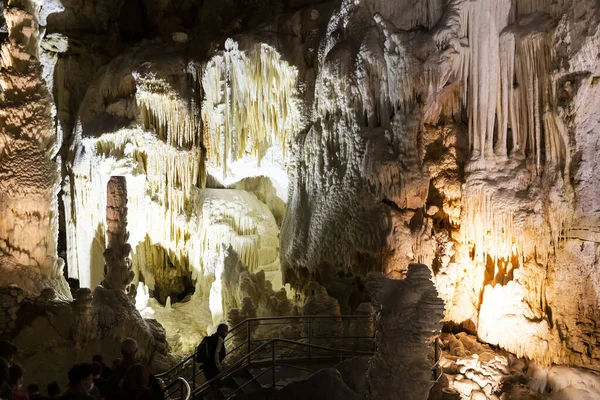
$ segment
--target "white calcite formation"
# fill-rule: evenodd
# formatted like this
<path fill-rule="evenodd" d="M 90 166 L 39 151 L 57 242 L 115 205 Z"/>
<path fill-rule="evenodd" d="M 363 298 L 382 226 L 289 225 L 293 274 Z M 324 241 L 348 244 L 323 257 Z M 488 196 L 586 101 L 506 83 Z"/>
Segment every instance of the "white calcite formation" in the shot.
<path fill-rule="evenodd" d="M 149 45 L 114 60 L 90 86 L 80 108 L 73 149 L 71 184 L 65 187 L 66 197 L 69 275 L 78 279 L 83 286 L 93 287 L 101 282 L 104 272 L 103 249 L 106 242 L 110 246 L 110 221 L 104 215 L 107 182 L 122 176 L 127 186 L 128 229 L 132 263 L 136 282 L 142 280 L 158 301 L 174 303 L 192 292 L 198 304 L 207 302 L 215 324 L 225 319 L 229 307 L 237 307 L 237 303 L 223 302 L 226 249 L 231 246 L 250 273 L 263 272 L 275 291 L 283 286 L 279 266 L 279 229 L 273 213 L 281 215 L 281 205 L 287 195 L 286 140 L 301 127 L 300 108 L 295 99 L 297 73 L 272 47 L 257 44 L 242 52 L 235 41 L 229 40 L 225 49 L 203 64 L 185 60 L 185 52 L 177 46 L 168 49 L 169 58 L 159 55 L 157 45 Z M 180 317 L 166 310 L 155 317 L 161 320 Z M 265 182 L 243 184 L 245 178 L 264 176 Z M 204 321 L 204 307 L 196 307 L 196 316 Z M 175 347 L 189 349 L 188 341 Z M 205 325 L 198 333 L 205 332 Z"/>
<path fill-rule="evenodd" d="M 105 248 L 111 248 L 111 217 L 107 218 L 107 183 L 114 177 L 124 177 L 127 189 L 127 248 L 123 228 L 119 232 L 121 249 L 113 260 L 133 268 L 138 310 L 163 322 L 176 351 L 188 351 L 208 327 L 223 320 L 292 310 L 282 286 L 289 283 L 312 312 L 353 313 L 366 302 L 365 277 L 373 270 L 394 279 L 404 279 L 412 262 L 427 265 L 444 306 L 443 321 L 461 326 L 482 341 L 546 367 L 558 364 L 600 369 L 600 290 L 598 246 L 600 242 L 599 176 L 600 34 L 597 0 L 291 0 L 277 5 L 261 0 L 230 2 L 144 1 L 143 10 L 133 2 L 106 0 L 93 3 L 11 0 L 4 6 L 0 27 L 8 36 L 1 49 L 0 96 L 0 285 L 16 285 L 32 296 L 52 285 L 61 299 L 69 298 L 57 249 L 60 150 L 64 161 L 62 189 L 67 275 L 92 288 L 104 281 Z M 491 379 L 472 384 L 472 393 L 489 397 L 498 381 Z"/>
<path fill-rule="evenodd" d="M 597 311 L 599 294 L 595 277 L 597 268 L 597 191 L 593 173 L 599 157 L 592 151 L 600 133 L 597 122 L 598 27 L 596 3 L 589 1 L 453 1 L 402 2 L 344 1 L 333 13 L 319 48 L 315 95 L 308 131 L 296 140 L 288 210 L 282 229 L 282 266 L 285 279 L 298 285 L 329 270 L 360 275 L 366 270 L 380 269 L 392 276 L 403 277 L 409 262 L 431 264 L 436 285 L 446 304 L 444 319 L 462 324 L 487 342 L 543 363 L 597 364 Z"/>
<path fill-rule="evenodd" d="M 456 391 L 463 399 L 478 398 L 498 398 L 501 392 L 508 392 L 508 384 L 518 384 L 527 380 L 525 372 L 526 366 L 524 360 L 518 359 L 504 351 L 495 351 L 488 346 L 479 343 L 475 337 L 462 333 L 455 336 L 451 334 L 441 334 L 440 339 L 440 357 L 439 366 L 444 374 L 448 386 Z M 532 389 L 529 394 L 533 394 Z"/>
<path fill-rule="evenodd" d="M 230 38 L 225 44 L 225 51 L 213 57 L 206 65 L 202 79 L 202 86 L 204 93 L 202 113 L 205 128 L 203 135 L 209 173 L 222 184 L 229 185 L 247 177 L 262 176 L 269 177 L 278 190 L 278 195 L 287 200 L 287 171 L 285 167 L 287 156 L 287 144 L 303 126 L 300 103 L 297 94 L 297 69 L 289 65 L 274 48 L 266 44 L 254 44 L 246 51 L 240 51 L 239 45 Z"/>

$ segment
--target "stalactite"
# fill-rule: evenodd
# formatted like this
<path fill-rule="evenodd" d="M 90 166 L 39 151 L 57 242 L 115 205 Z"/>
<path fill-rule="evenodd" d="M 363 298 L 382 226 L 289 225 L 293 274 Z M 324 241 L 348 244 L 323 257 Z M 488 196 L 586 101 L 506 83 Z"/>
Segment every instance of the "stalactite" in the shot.
<path fill-rule="evenodd" d="M 204 136 L 204 144 L 207 150 L 207 162 L 222 168 L 224 177 L 226 176 L 228 163 L 241 157 L 246 152 L 251 153 L 259 162 L 266 148 L 273 145 L 280 145 L 284 154 L 292 134 L 299 131 L 302 124 L 300 109 L 296 95 L 297 70 L 281 59 L 280 55 L 271 47 L 265 44 L 257 45 L 246 52 L 238 50 L 238 44 L 228 39 L 225 51 L 211 59 L 206 67 L 202 81 L 205 97 L 203 106 Z"/>
<path fill-rule="evenodd" d="M 183 211 L 187 199 L 193 188 L 199 186 L 199 177 L 203 174 L 201 163 L 201 149 L 194 149 L 186 152 L 167 147 L 161 151 L 151 151 L 144 154 L 148 184 L 152 192 L 163 196 L 165 206 L 177 212 Z"/>
<path fill-rule="evenodd" d="M 524 36 L 518 41 L 516 63 L 516 77 L 520 87 L 519 93 L 521 106 L 525 104 L 527 108 L 521 107 L 519 124 L 522 128 L 527 127 L 527 138 L 538 173 L 542 167 L 542 116 L 545 108 L 552 109 L 552 99 L 550 95 L 550 76 L 551 52 L 547 37 L 541 33 Z M 547 157 L 552 156 L 548 153 Z M 549 160 L 555 162 L 557 160 Z"/>
<path fill-rule="evenodd" d="M 518 160 L 527 156 L 531 158 L 539 175 L 546 163 L 557 165 L 564 164 L 564 153 L 550 149 L 548 155 L 542 144 L 550 141 L 553 149 L 561 148 L 561 136 L 546 137 L 554 133 L 545 129 L 544 114 L 548 112 L 556 114 L 550 75 L 553 56 L 550 36 L 546 32 L 549 23 L 543 16 L 531 17 L 526 27 L 507 27 L 514 17 L 511 13 L 510 0 L 496 1 L 467 2 L 462 8 L 463 34 L 469 38 L 468 55 L 459 58 L 464 60 L 454 66 L 455 70 L 463 70 L 463 81 L 467 82 L 465 94 L 469 117 L 469 138 L 472 154 L 470 169 L 488 168 L 505 159 L 508 154 Z M 521 9 L 538 10 L 545 1 L 519 2 Z M 512 143 L 509 148 L 508 138 L 509 130 L 512 135 Z"/>
<path fill-rule="evenodd" d="M 514 80 L 515 35 L 511 32 L 506 32 L 501 34 L 500 39 L 500 90 L 498 91 L 497 108 L 498 132 L 498 137 L 495 149 L 495 154 L 504 159 L 510 150 L 518 151 L 524 147 L 519 139 L 519 126 L 516 122 L 515 115 L 515 108 L 517 108 L 513 98 L 514 94 L 513 84 Z M 512 129 L 513 139 L 512 149 L 508 149 L 507 139 L 509 123 Z"/>
<path fill-rule="evenodd" d="M 151 81 L 145 78 L 139 86 L 136 97 L 140 110 L 140 115 L 143 125 L 148 129 L 152 128 L 156 130 L 157 135 L 171 145 L 181 148 L 190 148 L 200 142 L 201 126 L 199 116 L 199 111 L 188 98 L 182 98 L 180 94 L 176 93 L 161 80 Z"/>
<path fill-rule="evenodd" d="M 493 138 L 500 71 L 500 33 L 508 23 L 510 7 L 510 0 L 485 0 L 476 2 L 470 2 L 464 11 L 465 31 L 468 32 L 470 53 L 468 76 L 463 77 L 464 82 L 468 82 L 469 126 L 469 135 L 473 160 L 493 158 Z"/>
<path fill-rule="evenodd" d="M 554 16 L 557 11 L 563 9 L 564 5 L 559 5 L 560 2 L 564 3 L 565 0 L 511 0 L 512 6 L 511 20 L 515 20 L 519 17 L 536 12 L 541 11 L 546 12 Z"/>
<path fill-rule="evenodd" d="M 556 200 L 550 202 L 550 207 L 539 211 L 544 213 L 544 218 L 539 220 L 549 220 L 548 225 L 536 226 L 534 212 L 524 213 L 509 192 L 502 193 L 491 187 L 473 185 L 468 188 L 463 197 L 463 205 L 462 222 L 464 238 L 464 242 L 471 245 L 472 256 L 465 255 L 465 259 L 473 258 L 477 262 L 485 265 L 487 255 L 495 262 L 502 258 L 509 259 L 515 254 L 519 254 L 519 261 L 534 258 L 543 263 L 555 250 L 561 239 L 569 230 L 571 218 L 568 203 Z M 533 209 L 537 206 L 533 202 L 529 204 Z"/>
<path fill-rule="evenodd" d="M 516 229 L 512 211 L 503 207 L 497 200 L 492 198 L 493 189 L 487 191 L 480 186 L 463 197 L 463 214 L 462 223 L 464 227 L 466 243 L 471 247 L 473 255 L 466 255 L 466 260 L 474 255 L 475 261 L 485 264 L 487 255 L 496 261 L 500 258 L 510 258 L 513 252 L 513 245 L 522 250 L 524 244 L 521 240 L 528 240 Z"/>
<path fill-rule="evenodd" d="M 162 203 L 178 212 L 183 210 L 193 187 L 202 187 L 205 174 L 202 150 L 198 147 L 194 147 L 190 150 L 180 149 L 167 145 L 146 134 L 136 131 L 123 130 L 112 134 L 107 134 L 94 141 L 84 139 L 84 143 L 89 143 L 94 147 L 84 146 L 93 154 L 89 157 L 112 157 L 133 151 L 128 156 L 132 158 L 146 175 L 150 190 L 154 193 L 160 194 Z"/>

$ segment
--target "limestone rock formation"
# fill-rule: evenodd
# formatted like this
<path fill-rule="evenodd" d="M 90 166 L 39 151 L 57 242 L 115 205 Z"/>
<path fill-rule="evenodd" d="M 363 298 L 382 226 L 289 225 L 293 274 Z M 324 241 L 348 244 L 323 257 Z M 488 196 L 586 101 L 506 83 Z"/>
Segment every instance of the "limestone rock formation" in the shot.
<path fill-rule="evenodd" d="M 265 313 L 358 313 L 371 300 L 365 286 L 370 271 L 398 279 L 408 279 L 410 263 L 427 264 L 444 305 L 444 321 L 477 336 L 479 340 L 548 367 L 559 364 L 598 369 L 600 365 L 599 259 L 598 156 L 600 6 L 596 0 L 316 0 L 132 1 L 10 0 L 0 6 L 0 290 L 22 290 L 16 298 L 72 299 L 63 275 L 89 289 L 104 281 L 111 288 L 139 287 L 138 305 L 143 316 L 159 319 L 174 350 L 185 353 L 217 322 Z M 113 177 L 123 177 L 128 192 L 116 203 L 127 206 L 128 238 L 122 225 L 124 209 L 107 218 L 107 185 Z M 81 292 L 73 307 L 81 307 L 80 324 L 90 323 L 88 292 Z M 15 306 L 11 300 L 0 330 L 10 330 Z M 527 393 L 514 385 L 515 397 Z M 287 295 L 298 301 L 294 309 Z"/>
<path fill-rule="evenodd" d="M 288 298 L 285 288 L 281 288 L 277 293 L 273 290 L 271 282 L 265 279 L 265 274 L 264 269 L 255 273 L 250 273 L 248 267 L 243 264 L 236 253 L 231 246 L 226 251 L 224 266 L 224 272 L 222 276 L 222 296 L 223 309 L 232 308 L 239 308 L 245 315 L 262 316 L 285 316 L 291 313 L 292 306 L 291 302 Z"/>
<path fill-rule="evenodd" d="M 367 283 L 376 303 L 379 315 L 376 320 L 376 337 L 377 351 L 369 363 L 368 378 L 369 385 L 368 398 L 377 399 L 427 399 L 433 380 L 432 370 L 434 362 L 428 358 L 432 340 L 440 330 L 444 304 L 431 280 L 431 272 L 426 265 L 413 264 L 408 267 L 406 280 L 392 280 L 380 274 L 371 274 Z"/>
<path fill-rule="evenodd" d="M 94 354 L 103 354 L 107 361 L 120 357 L 120 342 L 127 337 L 133 337 L 138 343 L 140 360 L 148 363 L 152 370 L 156 372 L 164 370 L 174 363 L 175 359 L 170 354 L 164 329 L 154 321 L 143 319 L 132 306 L 130 298 L 121 291 L 109 290 L 99 287 L 93 293 L 88 289 L 81 289 L 77 292 L 75 301 L 71 304 L 54 300 L 50 301 L 42 297 L 35 299 L 14 296 L 15 301 L 19 300 L 14 307 L 15 320 L 4 333 L 19 349 L 17 360 L 27 371 L 25 384 L 56 381 L 65 383 L 67 370 L 74 364 L 83 360 L 90 360 Z M 48 360 L 52 360 L 53 368 L 48 368 Z"/>
<path fill-rule="evenodd" d="M 134 274 L 130 269 L 129 260 L 129 255 L 131 251 L 131 247 L 127 242 L 129 235 L 127 231 L 127 189 L 125 177 L 113 177 L 108 181 L 106 215 L 107 225 L 107 248 L 104 252 L 105 262 L 105 277 L 103 281 L 103 286 L 109 289 L 124 291 L 132 282 Z"/>
<path fill-rule="evenodd" d="M 43 70 L 39 57 L 43 29 L 39 25 L 39 6 L 36 2 L 24 0 L 7 3 L 3 12 L 9 36 L 1 45 L 0 100 L 2 104 L 0 112 L 0 267 L 2 271 L 0 281 L 1 286 L 17 285 L 29 295 L 36 296 L 46 287 L 53 287 L 63 300 L 71 297 L 62 274 L 63 262 L 57 255 L 58 218 L 57 199 L 59 188 L 59 164 L 55 158 L 61 139 L 53 127 L 53 109 L 51 93 L 43 79 Z"/>
<path fill-rule="evenodd" d="M 573 323 L 596 319 L 596 285 L 579 277 L 595 275 L 596 211 L 592 205 L 596 186 L 589 171 L 594 170 L 598 158 L 587 150 L 599 132 L 595 116 L 598 30 L 597 2 L 589 1 L 450 1 L 343 1 L 333 12 L 316 58 L 318 69 L 310 122 L 294 144 L 293 180 L 282 231 L 281 262 L 286 281 L 301 287 L 317 277 L 354 275 L 364 278 L 367 271 L 379 270 L 403 278 L 409 262 L 422 262 L 432 267 L 437 288 L 446 304 L 445 319 L 461 324 L 485 341 L 545 363 L 597 364 L 593 343 L 598 332 L 590 325 Z M 577 295 L 567 299 L 560 295 L 566 288 Z"/>

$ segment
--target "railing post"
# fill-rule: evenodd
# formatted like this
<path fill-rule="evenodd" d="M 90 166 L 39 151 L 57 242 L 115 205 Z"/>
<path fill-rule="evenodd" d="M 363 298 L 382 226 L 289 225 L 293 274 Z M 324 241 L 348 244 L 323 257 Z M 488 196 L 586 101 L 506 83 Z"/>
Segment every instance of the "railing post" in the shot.
<path fill-rule="evenodd" d="M 309 317 L 309 333 L 308 344 L 309 342 L 308 353 L 309 359 L 311 359 L 311 348 L 313 333 L 313 326 L 312 321 L 313 323 L 313 318 L 311 317 Z"/>
<path fill-rule="evenodd" d="M 272 385 L 273 389 L 275 389 L 276 377 L 276 372 L 275 368 L 276 364 L 275 351 L 275 340 L 273 340 L 272 343 Z"/>
<path fill-rule="evenodd" d="M 251 342 L 249 325 L 249 321 L 247 319 L 246 323 L 247 335 L 247 355 L 248 359 L 247 360 L 248 364 L 248 368 L 250 367 L 251 359 L 251 354 L 250 356 L 251 350 Z"/>
<path fill-rule="evenodd" d="M 192 367 L 192 390 L 193 392 L 196 388 L 196 373 L 197 369 L 196 362 L 196 357 L 194 357 L 192 361 L 193 366 Z"/>
<path fill-rule="evenodd" d="M 247 353 L 249 354 L 251 351 L 251 339 L 249 325 L 249 321 L 247 318 L 246 322 L 247 340 Z"/>

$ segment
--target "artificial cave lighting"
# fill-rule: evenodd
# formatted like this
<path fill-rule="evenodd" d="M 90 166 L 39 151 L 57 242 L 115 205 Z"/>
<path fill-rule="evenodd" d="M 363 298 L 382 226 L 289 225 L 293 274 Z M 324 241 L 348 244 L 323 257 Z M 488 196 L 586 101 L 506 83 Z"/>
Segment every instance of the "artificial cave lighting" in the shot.
<path fill-rule="evenodd" d="M 78 145 L 73 166 L 73 185 L 66 189 L 67 214 L 73 216 L 67 223 L 69 275 L 78 278 L 82 286 L 96 287 L 102 280 L 104 269 L 103 255 L 107 230 L 103 204 L 97 200 L 106 198 L 106 182 L 114 175 L 123 175 L 127 182 L 129 242 L 132 248 L 131 261 L 137 284 L 136 306 L 145 315 L 152 315 L 164 324 L 166 319 L 179 318 L 172 311 L 175 302 L 190 296 L 195 300 L 186 300 L 190 314 L 204 321 L 207 309 L 215 324 L 226 318 L 227 305 L 221 293 L 224 251 L 230 244 L 253 273 L 264 270 L 275 289 L 283 286 L 278 259 L 279 229 L 269 206 L 277 198 L 285 201 L 287 178 L 285 171 L 285 133 L 280 140 L 275 134 L 285 127 L 289 130 L 300 123 L 294 99 L 295 72 L 268 45 L 259 46 L 247 55 L 232 42 L 230 49 L 213 60 L 214 67 L 200 70 L 176 57 L 166 64 L 165 75 L 156 72 L 143 60 L 113 65 L 92 86 L 81 108 L 95 112 L 81 112 Z M 282 79 L 286 88 L 283 92 L 271 87 L 256 103 L 257 112 L 265 112 L 252 129 L 232 128 L 225 137 L 216 131 L 207 137 L 216 137 L 210 145 L 201 135 L 200 116 L 208 129 L 225 116 L 238 120 L 247 118 L 236 114 L 249 112 L 247 107 L 237 106 L 227 110 L 217 105 L 211 93 L 221 93 L 230 73 L 242 74 L 237 79 L 244 79 L 244 68 L 252 70 L 257 64 L 265 75 L 277 85 Z M 273 187 L 253 187 L 254 192 L 233 188 L 246 187 L 238 182 L 266 174 Z M 114 131 L 100 132 L 102 120 L 130 117 L 133 122 Z M 203 102 L 193 88 L 181 89 L 185 79 L 203 83 Z M 229 94 L 237 99 L 252 98 L 256 94 L 243 85 Z M 270 132 L 268 137 L 258 136 L 238 149 L 236 134 L 245 144 L 245 134 Z M 227 176 L 232 187 L 206 188 L 208 175 L 212 184 Z M 109 106 L 98 111 L 93 92 L 102 95 Z M 266 141 L 271 147 L 261 144 L 259 149 L 248 155 L 242 150 Z M 181 351 L 193 348 L 192 340 L 174 345 Z M 223 62 L 223 57 L 240 61 L 234 68 Z M 119 97 L 133 92 L 135 96 L 128 99 Z M 205 328 L 199 328 L 194 334 L 195 339 Z M 227 167 L 241 164 L 236 170 Z M 156 302 L 149 301 L 148 296 L 156 298 Z"/>
<path fill-rule="evenodd" d="M 394 393 L 426 397 L 430 376 L 427 343 L 439 343 L 439 389 L 463 399 L 596 399 L 600 385 L 600 277 L 599 153 L 600 131 L 600 5 L 594 0 L 291 0 L 274 7 L 268 1 L 218 2 L 97 0 L 92 8 L 71 2 L 12 0 L 0 6 L 0 333 L 23 348 L 26 370 L 46 374 L 34 354 L 62 354 L 69 362 L 101 346 L 131 335 L 140 341 L 140 355 L 163 371 L 223 322 L 234 325 L 248 318 L 372 314 L 377 350 L 371 359 L 358 359 L 314 375 L 309 382 L 332 381 L 350 398 L 394 398 Z M 289 325 L 275 331 L 256 329 L 257 336 L 297 338 L 303 330 Z M 47 342 L 36 343 L 40 331 L 49 332 Z"/>

